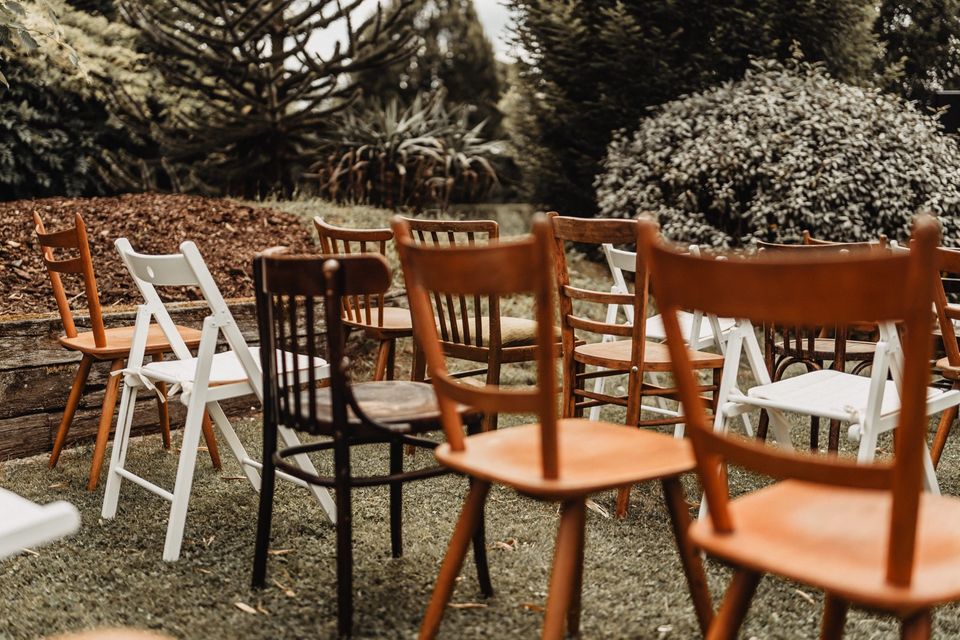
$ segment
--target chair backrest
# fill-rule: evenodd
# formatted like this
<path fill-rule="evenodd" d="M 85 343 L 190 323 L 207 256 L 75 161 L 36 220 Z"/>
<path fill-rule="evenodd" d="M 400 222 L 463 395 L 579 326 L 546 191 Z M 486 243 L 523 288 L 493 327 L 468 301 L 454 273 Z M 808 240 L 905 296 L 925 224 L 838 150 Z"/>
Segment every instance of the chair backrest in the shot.
<path fill-rule="evenodd" d="M 462 423 L 455 404 L 462 403 L 485 413 L 532 413 L 538 416 L 541 426 L 541 449 L 544 479 L 556 479 L 559 473 L 556 410 L 555 342 L 553 320 L 553 244 L 549 222 L 541 216 L 534 218 L 531 237 L 509 242 L 492 242 L 485 245 L 439 247 L 413 242 L 409 220 L 397 216 L 392 223 L 402 264 L 418 342 L 425 354 L 440 407 L 445 435 L 452 449 L 458 452 L 466 447 Z M 532 295 L 535 301 L 537 360 L 537 384 L 534 388 L 504 389 L 498 386 L 466 384 L 448 374 L 431 301 L 448 296 L 505 296 L 509 295 Z"/>
<path fill-rule="evenodd" d="M 469 347 L 499 349 L 502 343 L 500 320 L 500 297 L 495 295 L 474 295 L 470 296 L 450 294 L 443 295 L 433 292 L 440 338 L 444 343 Z M 494 220 L 469 220 L 463 221 L 404 218 L 410 231 L 411 239 L 418 244 L 437 247 L 478 246 L 499 240 L 499 226 Z M 488 317 L 488 335 L 484 336 L 482 319 Z"/>
<path fill-rule="evenodd" d="M 344 357 L 344 334 L 341 312 L 343 298 L 373 296 L 386 292 L 391 282 L 390 270 L 384 257 L 374 254 L 333 257 L 313 256 L 260 255 L 254 261 L 254 274 L 260 341 L 265 420 L 312 433 L 318 433 L 317 410 L 318 378 L 315 366 L 303 370 L 294 364 L 298 357 L 305 356 L 311 359 L 321 357 L 320 348 L 324 342 L 326 357 L 330 364 L 331 407 L 335 424 L 347 426 L 349 361 Z M 323 304 L 326 339 L 318 335 L 317 324 L 320 314 L 316 307 L 318 302 Z M 270 357 L 277 353 L 285 353 L 283 358 Z M 309 411 L 303 412 L 305 402 Z"/>
<path fill-rule="evenodd" d="M 637 221 L 618 219 L 587 219 L 561 216 L 550 212 L 555 247 L 557 282 L 563 345 L 572 352 L 576 339 L 575 331 L 584 331 L 602 336 L 606 335 L 633 338 L 631 360 L 642 364 L 645 342 L 646 322 L 636 321 L 629 325 L 593 320 L 588 313 L 579 312 L 575 306 L 618 305 L 631 309 L 633 318 L 646 319 L 649 291 L 649 281 L 644 263 L 638 252 L 627 250 L 613 250 L 614 265 L 620 272 L 627 271 L 632 273 L 633 291 L 614 292 L 593 290 L 572 286 L 566 255 L 566 243 L 594 245 L 618 245 L 636 249 Z M 630 284 L 624 278 L 623 285 L 626 290 Z"/>
<path fill-rule="evenodd" d="M 843 245 L 848 247 L 877 245 L 881 248 L 886 248 L 888 245 L 888 239 L 886 235 L 880 234 L 877 240 L 873 241 L 855 242 L 842 242 L 834 241 L 813 237 L 808 230 L 802 230 L 802 245 Z"/>
<path fill-rule="evenodd" d="M 106 346 L 105 330 L 86 228 L 81 215 L 76 213 L 74 227 L 54 232 L 47 232 L 39 215 L 34 211 L 35 232 L 42 252 L 42 258 L 50 277 L 55 299 L 67 338 L 74 338 L 78 334 L 69 304 L 60 275 L 62 273 L 82 275 L 84 284 L 84 290 L 95 344 L 99 349 Z M 75 249 L 79 255 L 71 258 L 57 259 L 54 255 L 53 249 Z"/>
<path fill-rule="evenodd" d="M 937 223 L 925 216 L 915 224 L 916 249 L 908 255 L 865 253 L 852 256 L 770 253 L 751 260 L 731 256 L 726 262 L 686 256 L 663 245 L 653 224 L 641 223 L 640 245 L 648 263 L 664 319 L 673 368 L 697 460 L 699 477 L 705 488 L 713 528 L 720 532 L 731 532 L 736 526 L 729 509 L 724 462 L 728 461 L 776 479 L 793 478 L 811 482 L 892 492 L 892 504 L 885 575 L 889 583 L 906 586 L 911 582 L 926 432 L 926 389 L 930 351 L 929 330 L 938 237 Z M 896 319 L 904 324 L 906 343 L 899 421 L 896 431 L 894 461 L 860 466 L 851 460 L 794 453 L 712 430 L 682 340 L 675 312 L 682 308 L 694 308 L 717 315 L 804 326 L 844 325 L 863 320 L 879 323 Z"/>
<path fill-rule="evenodd" d="M 230 347 L 236 354 L 258 397 L 262 396 L 260 371 L 234 318 L 199 251 L 193 241 L 186 241 L 180 244 L 180 253 L 164 255 L 150 255 L 137 253 L 126 238 L 120 238 L 115 241 L 115 245 L 125 265 L 133 278 L 145 301 L 145 305 L 162 330 L 177 358 L 188 360 L 192 356 L 175 325 L 156 287 L 195 287 L 199 289 L 210 311 L 210 318 L 214 319 Z"/>
<path fill-rule="evenodd" d="M 314 217 L 314 224 L 318 233 L 321 251 L 325 256 L 375 253 L 385 257 L 387 253 L 387 243 L 393 240 L 393 233 L 389 228 L 373 229 L 359 229 L 340 227 L 329 224 L 319 217 Z M 342 299 L 342 313 L 345 320 L 383 327 L 384 314 L 373 314 L 372 309 L 378 307 L 382 308 L 385 303 L 385 291 L 378 294 L 372 294 L 345 296 Z"/>
<path fill-rule="evenodd" d="M 935 308 L 943 346 L 948 362 L 951 366 L 960 367 L 960 354 L 954 322 L 960 319 L 960 307 L 949 304 L 947 293 L 958 293 L 956 289 L 956 276 L 960 275 L 960 250 L 937 247 L 937 253 L 938 273 L 934 283 Z M 893 253 L 904 255 L 909 254 L 911 248 L 892 243 L 890 248 Z"/>

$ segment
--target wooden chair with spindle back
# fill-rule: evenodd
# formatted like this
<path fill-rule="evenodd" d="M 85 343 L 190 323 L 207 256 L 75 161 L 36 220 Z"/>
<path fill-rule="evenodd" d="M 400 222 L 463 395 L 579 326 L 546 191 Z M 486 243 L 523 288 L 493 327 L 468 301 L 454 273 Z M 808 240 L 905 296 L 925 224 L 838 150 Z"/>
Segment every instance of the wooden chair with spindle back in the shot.
<path fill-rule="evenodd" d="M 409 310 L 385 304 L 385 292 L 374 295 L 344 297 L 342 315 L 346 327 L 360 329 L 370 338 L 379 342 L 379 347 L 373 380 L 394 380 L 395 374 L 396 339 L 413 337 L 412 323 Z M 393 232 L 389 229 L 357 229 L 334 226 L 315 216 L 314 223 L 319 237 L 321 252 L 326 255 L 351 255 L 373 253 L 386 256 L 388 243 L 393 241 Z M 414 348 L 414 371 L 418 368 L 418 351 Z"/>
<path fill-rule="evenodd" d="M 341 256 L 260 256 L 254 262 L 264 392 L 263 465 L 253 579 L 254 588 L 265 586 L 275 478 L 280 471 L 312 485 L 332 488 L 336 494 L 336 533 L 338 632 L 342 638 L 352 634 L 353 572 L 351 491 L 358 487 L 389 486 L 391 547 L 393 558 L 402 556 L 402 484 L 450 472 L 441 465 L 404 471 L 402 445 L 433 449 L 437 443 L 420 435 L 440 428 L 440 414 L 435 392 L 429 384 L 413 381 L 373 381 L 352 383 L 349 378 L 350 361 L 344 355 L 343 299 L 383 295 L 391 284 L 391 271 L 382 256 L 368 255 Z M 389 474 L 357 477 L 351 474 L 351 450 L 359 445 L 388 444 L 390 451 Z M 311 370 L 299 372 L 284 359 L 270 357 L 269 353 L 282 352 L 313 360 L 322 352 L 330 361 L 330 386 L 318 388 L 318 376 Z M 322 477 L 291 462 L 304 453 L 333 450 L 334 474 Z M 487 569 L 483 526 L 478 526 L 473 539 L 478 578 L 484 595 L 493 595 Z M 285 428 L 328 438 L 322 441 L 278 448 L 278 431 Z M 472 434 L 480 430 L 481 414 L 463 405 L 453 409 Z M 318 319 L 325 318 L 325 336 L 318 331 Z"/>
<path fill-rule="evenodd" d="M 762 573 L 771 573 L 826 592 L 821 638 L 841 638 L 848 607 L 854 605 L 891 613 L 903 621 L 903 638 L 930 638 L 932 607 L 960 599 L 960 542 L 955 535 L 960 522 L 960 500 L 921 492 L 926 429 L 926 391 L 930 350 L 930 322 L 938 236 L 936 221 L 922 217 L 915 225 L 916 250 L 909 255 L 862 254 L 849 256 L 768 254 L 752 260 L 734 258 L 721 262 L 686 256 L 663 245 L 653 224 L 642 224 L 641 243 L 665 320 L 674 370 L 688 422 L 688 432 L 696 454 L 698 473 L 710 504 L 709 517 L 693 523 L 689 536 L 700 549 L 736 568 L 723 603 L 706 636 L 712 640 L 736 638 Z M 844 458 L 795 453 L 715 431 L 705 418 L 705 410 L 682 341 L 675 311 L 692 308 L 719 315 L 799 326 L 844 326 L 856 321 L 883 322 L 900 321 L 905 329 L 906 346 L 901 386 L 901 408 L 893 460 L 862 466 Z M 735 499 L 729 498 L 726 469 L 727 462 L 780 481 Z"/>
<path fill-rule="evenodd" d="M 457 372 L 458 378 L 485 375 L 487 385 L 496 385 L 500 383 L 502 365 L 536 361 L 537 356 L 536 337 L 536 322 L 528 318 L 522 318 L 501 313 L 502 300 L 499 296 L 465 295 L 434 295 L 435 311 L 440 343 L 447 357 L 472 362 L 483 363 L 486 367 Z M 499 241 L 499 227 L 494 220 L 467 220 L 463 221 L 405 218 L 413 240 L 421 245 L 438 247 L 479 246 Z M 415 362 L 415 380 L 425 379 L 424 371 L 425 361 L 418 358 Z M 496 428 L 497 418 L 494 414 L 487 417 L 486 428 Z"/>
<path fill-rule="evenodd" d="M 39 215 L 34 213 L 35 230 L 43 261 L 49 273 L 55 299 L 66 334 L 58 340 L 64 348 L 81 353 L 81 359 L 54 442 L 49 464 L 51 468 L 57 464 L 86 384 L 93 362 L 111 362 L 110 375 L 107 381 L 96 438 L 93 460 L 87 488 L 92 491 L 98 484 L 109 436 L 121 378 L 116 374 L 123 366 L 132 343 L 134 326 L 106 328 L 104 324 L 86 227 L 80 214 L 76 214 L 74 227 L 48 233 Z M 60 274 L 77 275 L 81 277 L 91 326 L 91 331 L 78 332 Z M 172 348 L 159 326 L 153 324 L 147 342 L 146 353 L 159 362 Z M 164 447 L 170 449 L 170 430 L 167 404 L 157 399 Z M 186 344 L 193 349 L 200 343 L 200 331 L 186 327 L 177 327 Z M 214 466 L 220 469 L 220 461 L 216 444 L 208 420 L 207 443 Z M 54 256 L 54 249 L 61 251 L 75 251 L 77 255 L 65 258 Z"/>
<path fill-rule="evenodd" d="M 539 215 L 533 222 L 533 236 L 516 241 L 469 247 L 431 247 L 413 241 L 408 220 L 396 217 L 393 223 L 418 339 L 425 353 L 439 402 L 446 441 L 435 450 L 436 458 L 444 465 L 467 475 L 473 482 L 446 553 L 420 632 L 420 639 L 435 638 L 472 536 L 482 515 L 490 484 L 501 484 L 538 499 L 561 502 L 561 514 L 542 636 L 549 639 L 563 638 L 565 628 L 572 636 L 579 632 L 586 500 L 590 494 L 643 481 L 660 480 L 699 622 L 704 630 L 710 621 L 712 610 L 700 559 L 687 545 L 688 509 L 679 477 L 693 465 L 688 441 L 666 435 L 602 422 L 557 418 L 556 397 L 553 256 L 553 233 L 548 220 Z M 462 296 L 507 296 L 526 295 L 535 298 L 537 384 L 534 388 L 506 389 L 494 385 L 474 386 L 449 374 L 431 300 Z M 487 413 L 535 413 L 540 423 L 488 431 L 464 438 L 461 419 L 454 409 L 459 402 Z"/>
<path fill-rule="evenodd" d="M 816 327 L 804 329 L 780 325 L 767 324 L 763 326 L 764 344 L 764 357 L 771 380 L 775 382 L 781 379 L 789 368 L 798 364 L 803 365 L 808 372 L 823 369 L 829 361 L 833 369 L 844 371 L 848 362 L 855 364 L 851 372 L 859 374 L 869 367 L 876 352 L 876 340 L 855 340 L 848 337 L 851 329 L 861 333 L 876 334 L 877 326 L 857 321 L 849 327 Z M 803 253 L 820 255 L 853 254 L 882 251 L 888 246 L 884 235 L 879 241 L 861 242 L 834 242 L 812 238 L 805 230 L 802 243 L 793 245 L 762 242 L 757 243 L 759 252 Z M 839 446 L 840 421 L 830 420 L 827 451 L 835 452 Z M 810 448 L 814 450 L 819 448 L 820 421 L 818 416 L 812 416 L 810 430 Z M 765 439 L 768 428 L 768 416 L 764 412 L 759 420 L 758 438 Z"/>
<path fill-rule="evenodd" d="M 593 308 L 600 317 L 610 304 L 631 306 L 634 318 L 646 318 L 649 299 L 648 276 L 639 253 L 632 254 L 633 291 L 617 293 L 587 289 L 572 284 L 566 258 L 566 244 L 597 245 L 609 244 L 636 247 L 637 221 L 617 219 L 586 219 L 551 215 L 554 239 L 563 349 L 563 417 L 582 417 L 585 408 L 614 404 L 626 408 L 625 425 L 642 427 L 677 425 L 675 437 L 682 437 L 684 418 L 680 412 L 642 404 L 645 398 L 676 398 L 676 388 L 665 388 L 643 379 L 646 373 L 669 372 L 671 368 L 668 351 L 664 343 L 646 340 L 646 321 L 626 324 L 594 320 L 586 309 Z M 720 354 L 691 350 L 689 356 L 699 370 L 710 372 L 712 382 L 701 386 L 701 392 L 717 395 L 725 357 Z M 627 375 L 627 393 L 623 395 L 584 388 L 587 380 L 612 375 Z M 625 488 L 618 493 L 616 512 L 619 517 L 626 516 L 630 490 Z M 604 335 L 618 336 L 614 341 L 602 341 Z M 596 371 L 586 372 L 586 366 L 596 367 Z M 652 413 L 654 417 L 643 418 L 645 412 Z M 584 341 L 584 333 L 593 337 Z"/>

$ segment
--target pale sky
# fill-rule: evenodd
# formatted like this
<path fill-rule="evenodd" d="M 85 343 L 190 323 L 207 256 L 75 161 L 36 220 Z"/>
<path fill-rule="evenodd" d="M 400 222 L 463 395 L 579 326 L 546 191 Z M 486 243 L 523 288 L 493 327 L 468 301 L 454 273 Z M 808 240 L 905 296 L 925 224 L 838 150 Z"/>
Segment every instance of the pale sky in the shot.
<path fill-rule="evenodd" d="M 486 34 L 492 43 L 497 56 L 501 60 L 513 60 L 508 42 L 508 28 L 511 22 L 510 12 L 505 4 L 505 0 L 474 0 L 475 7 Z"/>

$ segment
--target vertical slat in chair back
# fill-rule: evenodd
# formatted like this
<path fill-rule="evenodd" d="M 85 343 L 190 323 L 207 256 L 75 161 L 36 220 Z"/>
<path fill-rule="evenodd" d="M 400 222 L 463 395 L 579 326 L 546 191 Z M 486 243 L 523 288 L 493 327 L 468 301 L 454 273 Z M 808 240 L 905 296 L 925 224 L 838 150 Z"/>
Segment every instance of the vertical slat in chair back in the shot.
<path fill-rule="evenodd" d="M 934 288 L 936 297 L 935 302 L 937 314 L 943 345 L 950 366 L 960 366 L 960 351 L 954 326 L 954 321 L 960 319 L 960 309 L 949 305 L 943 279 L 960 274 L 960 251 L 943 248 L 938 248 L 937 253 L 939 274 L 936 279 Z"/>
<path fill-rule="evenodd" d="M 485 413 L 532 413 L 538 415 L 541 426 L 541 450 L 544 478 L 555 479 L 559 475 L 556 411 L 555 343 L 553 321 L 553 275 L 552 234 L 548 220 L 538 216 L 533 223 L 532 236 L 518 241 L 469 246 L 437 246 L 414 241 L 408 220 L 396 216 L 392 223 L 403 268 L 418 342 L 425 353 L 440 406 L 445 434 L 452 450 L 463 450 L 465 446 L 462 423 L 455 404 L 459 402 Z M 461 296 L 501 297 L 510 295 L 531 295 L 535 298 L 537 329 L 537 386 L 533 389 L 514 390 L 492 385 L 474 386 L 453 378 L 447 371 L 431 299 Z"/>
<path fill-rule="evenodd" d="M 95 345 L 99 348 L 106 347 L 106 338 L 101 309 L 88 238 L 84 222 L 80 214 L 75 214 L 75 227 L 55 232 L 47 232 L 39 215 L 34 212 L 35 231 L 42 253 L 42 258 L 50 276 L 55 299 L 67 337 L 72 338 L 78 335 L 73 317 L 60 275 L 63 273 L 80 275 L 83 279 L 84 289 Z M 56 259 L 53 249 L 72 249 L 78 252 L 78 256 L 65 259 Z"/>
<path fill-rule="evenodd" d="M 388 228 L 374 229 L 359 229 L 339 227 L 329 224 L 319 217 L 315 217 L 314 222 L 320 241 L 321 253 L 327 256 L 350 255 L 374 253 L 386 257 L 387 251 L 387 243 L 393 240 L 393 232 Z M 341 307 L 344 318 L 348 321 L 374 325 L 372 308 L 384 308 L 386 291 L 377 294 L 361 294 L 343 297 Z M 376 327 L 383 327 L 384 317 L 381 312 L 377 317 Z"/>
<path fill-rule="evenodd" d="M 445 342 L 481 348 L 499 349 L 501 342 L 500 319 L 500 300 L 498 296 L 488 296 L 484 306 L 484 295 L 444 295 L 434 292 L 434 303 L 441 340 Z M 473 220 L 461 221 L 405 218 L 409 226 L 413 240 L 419 244 L 436 247 L 477 246 L 499 241 L 499 227 L 494 220 Z M 484 340 L 482 320 L 484 316 L 488 317 L 488 334 Z"/>
<path fill-rule="evenodd" d="M 665 323 L 673 367 L 697 459 L 699 475 L 709 502 L 711 522 L 718 531 L 727 532 L 735 528 L 729 507 L 724 463 L 728 461 L 776 479 L 793 478 L 805 481 L 892 492 L 893 505 L 890 522 L 886 577 L 890 583 L 906 587 L 911 581 L 920 495 L 922 488 L 922 459 L 927 428 L 926 389 L 930 352 L 929 327 L 937 260 L 938 227 L 933 218 L 921 217 L 915 225 L 915 250 L 906 255 L 867 253 L 844 256 L 820 253 L 768 253 L 752 260 L 733 256 L 723 261 L 686 256 L 663 245 L 653 224 L 642 223 L 640 245 L 647 261 Z M 901 410 L 895 436 L 895 461 L 862 466 L 839 458 L 796 453 L 712 431 L 683 344 L 675 312 L 682 308 L 692 308 L 722 316 L 802 326 L 847 325 L 856 321 L 881 322 L 895 320 L 904 323 L 906 339 L 905 366 L 901 390 Z"/>
<path fill-rule="evenodd" d="M 391 274 L 385 258 L 375 254 L 333 257 L 325 256 L 258 256 L 253 263 L 261 346 L 261 362 L 265 409 L 277 423 L 313 433 L 318 432 L 317 413 L 317 367 L 308 367 L 304 372 L 295 364 L 298 357 L 304 356 L 313 359 L 325 356 L 330 362 L 333 419 L 336 425 L 347 426 L 348 362 L 344 355 L 342 300 L 347 297 L 377 296 L 385 293 L 390 286 Z M 322 303 L 326 330 L 326 340 L 319 335 L 317 322 L 320 316 L 316 305 Z"/>

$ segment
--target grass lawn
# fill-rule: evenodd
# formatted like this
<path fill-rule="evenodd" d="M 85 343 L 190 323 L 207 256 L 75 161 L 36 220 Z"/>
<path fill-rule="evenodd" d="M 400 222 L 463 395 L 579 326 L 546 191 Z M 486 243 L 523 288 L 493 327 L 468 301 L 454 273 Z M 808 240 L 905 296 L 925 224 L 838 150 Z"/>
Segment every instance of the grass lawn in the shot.
<path fill-rule="evenodd" d="M 83 489 L 92 449 L 86 446 L 66 451 L 57 469 L 48 470 L 45 457 L 0 463 L 0 485 L 41 503 L 61 499 L 75 503 L 82 513 L 83 527 L 76 536 L 0 563 L 0 640 L 22 639 L 98 626 L 125 625 L 154 629 L 182 638 L 333 638 L 336 630 L 334 530 L 304 490 L 282 482 L 278 489 L 268 589 L 250 589 L 257 497 L 224 447 L 224 471 L 214 473 L 204 455 L 199 457 L 181 560 L 170 565 L 161 560 L 168 504 L 128 482 L 123 487 L 117 520 L 103 522 L 99 516 L 103 487 L 90 494 Z M 584 584 L 582 633 L 585 638 L 691 638 L 699 635 L 657 483 L 635 489 L 628 517 L 621 521 L 589 510 Z M 414 638 L 467 487 L 464 478 L 450 475 L 407 485 L 404 506 L 405 556 L 389 558 L 388 489 L 357 489 L 354 500 L 356 638 Z M 495 597 L 481 599 L 469 557 L 441 631 L 444 638 L 525 638 L 539 635 L 558 516 L 556 504 L 537 502 L 502 488 L 493 488 L 487 506 L 487 539 Z M 761 584 L 741 637 L 761 639 L 817 637 L 822 594 L 769 576 Z M 177 460 L 176 451 L 164 452 L 156 435 L 132 442 L 127 465 L 132 471 L 171 488 Z M 898 626 L 891 618 L 853 611 L 847 622 L 848 639 L 898 638 Z M 955 438 L 948 445 L 938 473 L 944 493 L 960 494 L 960 449 Z M 354 473 L 369 474 L 387 470 L 387 448 L 371 446 L 354 450 Z M 960 636 L 960 608 L 951 605 L 935 612 L 935 638 Z M 379 227 L 388 217 L 380 211 L 360 209 L 338 214 L 342 223 Z M 234 421 L 254 458 L 259 447 L 259 419 L 253 414 Z M 719 599 L 731 575 L 723 566 L 707 561 L 711 592 Z M 373 344 L 355 344 L 358 379 L 369 375 Z M 736 493 L 762 487 L 764 480 L 735 471 L 730 478 Z M 603 278 L 603 266 L 577 260 L 577 270 L 588 280 Z M 528 370 L 505 368 L 507 384 L 528 380 Z M 409 371 L 410 344 L 405 340 L 398 358 L 399 371 Z M 596 496 L 597 503 L 612 514 L 615 496 L 612 491 Z M 690 502 L 698 502 L 699 491 L 693 477 L 685 480 Z M 432 457 L 421 453 L 407 461 L 413 466 L 431 464 Z M 499 423 L 504 429 L 524 418 L 503 416 Z M 331 471 L 329 456 L 317 459 L 321 471 Z M 881 450 L 890 452 L 890 439 L 881 440 Z M 796 429 L 799 445 L 805 429 Z"/>

